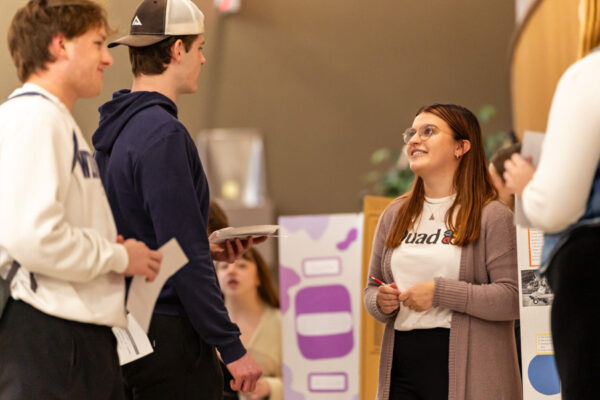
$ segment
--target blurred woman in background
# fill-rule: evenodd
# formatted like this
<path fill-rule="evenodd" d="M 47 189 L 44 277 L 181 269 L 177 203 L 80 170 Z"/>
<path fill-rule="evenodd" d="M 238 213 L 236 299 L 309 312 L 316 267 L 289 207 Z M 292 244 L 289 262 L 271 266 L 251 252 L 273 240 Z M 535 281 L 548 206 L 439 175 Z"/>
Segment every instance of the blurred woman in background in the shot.
<path fill-rule="evenodd" d="M 230 264 L 223 262 L 216 263 L 218 280 L 225 297 L 225 303 L 231 318 L 240 328 L 242 342 L 248 351 L 262 368 L 263 374 L 257 383 L 255 392 L 248 395 L 239 394 L 239 399 L 260 399 L 283 400 L 281 336 L 281 316 L 279 308 L 279 299 L 273 285 L 269 269 L 260 254 L 253 248 L 240 259 Z M 226 388 L 230 386 L 226 378 Z"/>
<path fill-rule="evenodd" d="M 498 200 L 488 173 L 479 124 L 476 117 L 463 106 L 435 104 L 419 110 L 411 127 L 403 134 L 411 169 L 417 176 L 411 192 L 397 199 L 382 213 L 375 235 L 369 273 L 385 284 L 379 285 L 376 280 L 369 280 L 364 295 L 365 306 L 373 317 L 386 324 L 381 350 L 377 400 L 400 399 L 440 400 L 453 399 L 481 400 L 522 399 L 521 388 L 512 322 L 518 317 L 517 264 L 515 231 L 510 210 Z"/>

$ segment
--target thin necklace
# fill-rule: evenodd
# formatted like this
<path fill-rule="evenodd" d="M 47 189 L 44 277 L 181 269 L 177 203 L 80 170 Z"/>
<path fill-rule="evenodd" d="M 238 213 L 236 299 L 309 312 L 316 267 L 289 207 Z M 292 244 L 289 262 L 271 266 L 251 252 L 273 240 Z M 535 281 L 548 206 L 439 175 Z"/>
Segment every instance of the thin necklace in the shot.
<path fill-rule="evenodd" d="M 435 213 L 438 212 L 442 205 L 441 203 L 437 204 L 436 203 L 437 207 L 434 210 L 431 204 L 433 204 L 426 201 L 425 202 L 426 207 L 427 205 L 428 210 L 430 213 L 430 217 L 428 218 L 430 221 L 434 221 L 436 219 L 435 217 Z"/>

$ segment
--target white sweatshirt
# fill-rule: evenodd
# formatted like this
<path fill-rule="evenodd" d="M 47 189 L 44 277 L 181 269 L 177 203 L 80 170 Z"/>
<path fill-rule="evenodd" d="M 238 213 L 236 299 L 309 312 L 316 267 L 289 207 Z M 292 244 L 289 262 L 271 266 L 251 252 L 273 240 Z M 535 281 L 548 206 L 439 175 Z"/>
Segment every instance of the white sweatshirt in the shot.
<path fill-rule="evenodd" d="M 561 231 L 579 219 L 584 213 L 600 157 L 600 51 L 594 51 L 581 60 L 572 65 L 561 77 L 554 95 L 549 117 L 546 135 L 543 145 L 540 161 L 533 178 L 525 188 L 522 196 L 523 210 L 532 224 L 547 233 L 555 233 Z"/>
<path fill-rule="evenodd" d="M 28 92 L 42 93 L 46 98 L 37 95 L 19 97 L 8 101 L 0 106 L 0 272 L 4 277 L 14 258 L 22 265 L 11 284 L 12 297 L 23 301 L 45 313 L 69 320 L 111 326 L 126 326 L 124 303 L 125 290 L 123 273 L 129 263 L 125 247 L 116 243 L 117 232 L 109 205 L 107 201 L 91 151 L 69 111 L 56 97 L 36 85 L 26 84 L 9 97 Z M 38 285 L 37 290 L 33 292 L 28 272 L 33 272 Z M 77 160 L 73 169 L 75 153 Z"/>

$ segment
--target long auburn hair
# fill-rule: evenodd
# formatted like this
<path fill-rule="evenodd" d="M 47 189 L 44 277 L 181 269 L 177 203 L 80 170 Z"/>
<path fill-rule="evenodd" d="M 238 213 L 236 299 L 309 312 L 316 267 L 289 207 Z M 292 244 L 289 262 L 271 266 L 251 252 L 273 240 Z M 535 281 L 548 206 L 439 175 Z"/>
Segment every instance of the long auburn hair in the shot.
<path fill-rule="evenodd" d="M 267 304 L 275 308 L 279 308 L 280 304 L 279 297 L 272 280 L 270 271 L 264 259 L 256 249 L 252 248 L 243 254 L 243 258 L 256 264 L 257 270 L 257 275 L 260 283 L 257 289 L 260 298 Z"/>
<path fill-rule="evenodd" d="M 475 115 L 465 107 L 452 104 L 434 104 L 419 109 L 416 115 L 423 113 L 431 113 L 445 121 L 453 131 L 453 136 L 456 141 L 469 140 L 472 148 L 462 156 L 454 177 L 454 186 L 456 193 L 456 197 L 445 217 L 448 226 L 455 234 L 454 245 L 463 246 L 476 240 L 480 234 L 482 208 L 492 200 L 497 198 L 498 194 L 491 181 L 487 166 L 480 126 Z M 399 198 L 407 198 L 399 210 L 392 228 L 385 242 L 385 247 L 392 248 L 399 247 L 406 232 L 413 227 L 417 219 L 422 214 L 425 197 L 423 178 L 417 176 L 411 190 Z"/>

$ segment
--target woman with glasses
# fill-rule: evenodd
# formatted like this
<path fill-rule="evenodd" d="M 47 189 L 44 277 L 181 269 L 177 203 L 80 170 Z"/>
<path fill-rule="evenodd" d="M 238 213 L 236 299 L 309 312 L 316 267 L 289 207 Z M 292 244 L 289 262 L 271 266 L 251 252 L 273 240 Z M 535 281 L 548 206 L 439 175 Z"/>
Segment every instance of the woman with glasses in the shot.
<path fill-rule="evenodd" d="M 515 231 L 511 212 L 499 200 L 488 173 L 479 123 L 474 115 L 464 107 L 448 104 L 435 104 L 419 110 L 411 127 L 403 134 L 411 169 L 417 176 L 411 191 L 395 200 L 382 214 L 375 234 L 369 272 L 375 279 L 369 281 L 364 294 L 365 307 L 373 317 L 386 324 L 381 349 L 378 400 L 413 399 L 429 400 L 458 399 L 478 400 L 521 399 L 521 387 L 513 328 L 513 322 L 518 316 L 517 264 Z"/>

